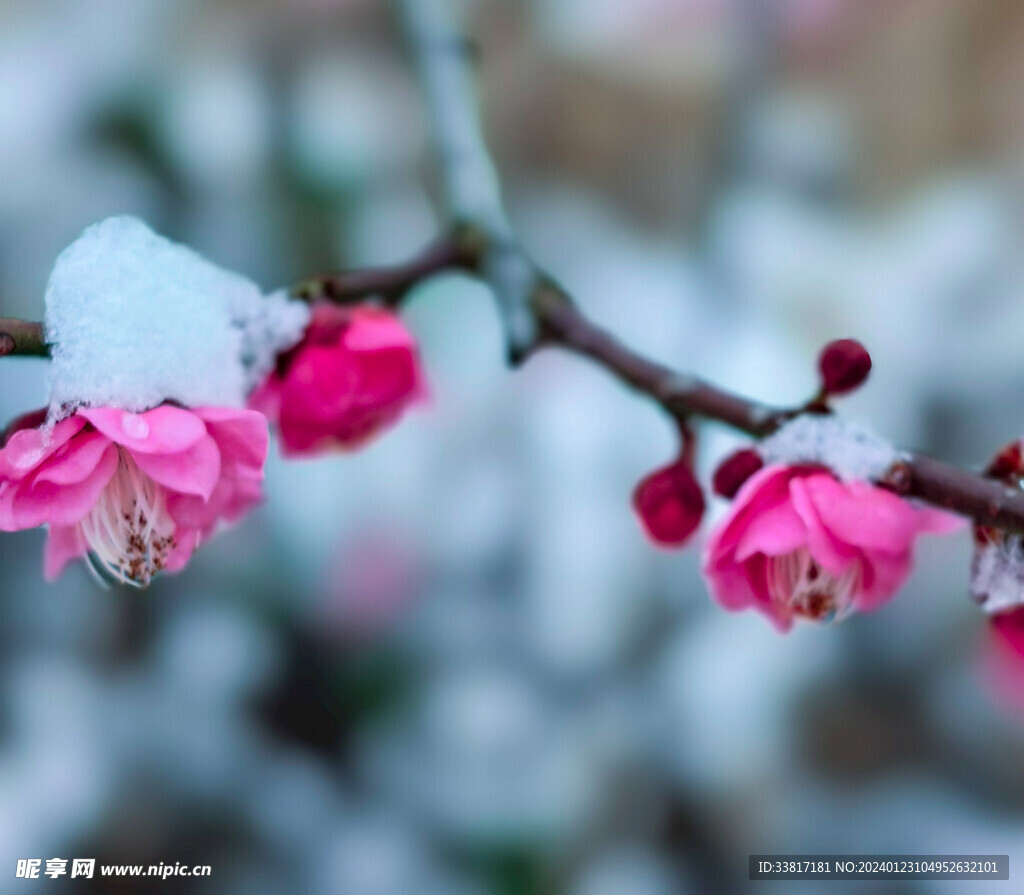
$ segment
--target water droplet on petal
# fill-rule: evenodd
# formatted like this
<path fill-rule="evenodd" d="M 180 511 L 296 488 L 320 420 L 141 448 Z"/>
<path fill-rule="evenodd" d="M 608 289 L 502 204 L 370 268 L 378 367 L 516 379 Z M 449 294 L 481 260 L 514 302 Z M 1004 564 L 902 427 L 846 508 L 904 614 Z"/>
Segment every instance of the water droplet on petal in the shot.
<path fill-rule="evenodd" d="M 121 425 L 123 430 L 128 437 L 135 439 L 143 439 L 147 437 L 151 431 L 148 422 L 141 415 L 126 413 L 122 417 Z"/>

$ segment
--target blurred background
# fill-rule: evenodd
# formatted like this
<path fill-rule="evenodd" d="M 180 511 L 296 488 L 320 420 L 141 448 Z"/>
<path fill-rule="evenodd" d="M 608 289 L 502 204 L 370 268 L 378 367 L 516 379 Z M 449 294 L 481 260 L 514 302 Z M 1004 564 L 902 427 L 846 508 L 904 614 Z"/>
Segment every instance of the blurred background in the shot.
<path fill-rule="evenodd" d="M 597 368 L 570 357 L 541 354 L 515 375 L 503 368 L 502 335 L 486 289 L 450 276 L 420 288 L 406 308 L 432 382 L 432 401 L 360 454 L 268 466 L 266 505 L 199 553 L 185 571 L 141 593 L 99 590 L 81 567 L 47 587 L 41 578 L 42 531 L 0 536 L 0 891 L 397 895 L 646 895 L 806 890 L 795 883 L 746 883 L 749 853 L 1010 853 L 1012 879 L 1024 869 L 1024 720 L 993 694 L 985 620 L 967 602 L 968 536 L 922 542 L 916 575 L 897 599 L 878 613 L 780 636 L 760 617 L 717 610 L 698 575 L 699 551 L 661 552 L 647 544 L 628 504 L 634 483 L 675 452 L 672 426 Z M 772 403 L 799 402 L 815 389 L 814 356 L 830 338 L 859 337 L 874 355 L 873 380 L 843 407 L 900 444 L 977 466 L 1024 430 L 1024 269 L 1021 241 L 1024 5 L 1014 0 L 480 0 L 463 4 L 477 45 L 487 129 L 522 239 L 592 316 L 650 355 Z M 402 260 L 439 232 L 427 123 L 393 18 L 381 0 L 3 0 L 0 20 L 0 314 L 38 319 L 53 259 L 87 224 L 126 212 L 272 289 L 324 270 Z M 95 857 L 98 864 L 210 864 L 211 879 L 15 881 L 17 858 Z M 0 365 L 0 417 L 45 403 L 46 362 L 17 357 Z M 815 883 L 818 892 L 1005 892 L 1006 883 Z M 711 426 L 700 433 L 703 473 L 740 440 Z"/>

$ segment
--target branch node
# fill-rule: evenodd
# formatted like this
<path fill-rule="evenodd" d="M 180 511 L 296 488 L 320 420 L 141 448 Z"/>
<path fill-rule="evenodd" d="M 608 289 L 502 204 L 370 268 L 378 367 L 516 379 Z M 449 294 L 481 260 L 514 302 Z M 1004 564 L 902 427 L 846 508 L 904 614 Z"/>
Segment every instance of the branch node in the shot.
<path fill-rule="evenodd" d="M 0 358 L 14 353 L 16 346 L 16 342 L 13 336 L 6 332 L 0 332 Z"/>
<path fill-rule="evenodd" d="M 900 460 L 890 466 L 879 483 L 898 494 L 905 494 L 909 492 L 913 479 L 913 471 L 909 463 L 904 460 Z"/>

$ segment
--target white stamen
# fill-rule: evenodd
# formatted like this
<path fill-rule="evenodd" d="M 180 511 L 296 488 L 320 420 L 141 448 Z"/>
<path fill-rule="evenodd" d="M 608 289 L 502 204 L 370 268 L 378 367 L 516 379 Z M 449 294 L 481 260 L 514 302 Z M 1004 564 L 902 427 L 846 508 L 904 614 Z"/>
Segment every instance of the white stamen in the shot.
<path fill-rule="evenodd" d="M 822 568 L 806 549 L 802 548 L 784 555 L 768 558 L 767 585 L 772 600 L 788 618 L 796 616 L 816 621 L 840 621 L 853 611 L 853 596 L 860 584 L 861 572 L 859 563 L 854 563 L 837 578 Z"/>
<path fill-rule="evenodd" d="M 168 556 L 175 546 L 175 523 L 168 513 L 163 489 L 141 471 L 127 452 L 120 448 L 118 468 L 88 516 L 78 524 L 90 551 L 90 561 L 93 568 L 122 583 L 141 588 L 149 584 L 153 576 L 165 567 Z"/>

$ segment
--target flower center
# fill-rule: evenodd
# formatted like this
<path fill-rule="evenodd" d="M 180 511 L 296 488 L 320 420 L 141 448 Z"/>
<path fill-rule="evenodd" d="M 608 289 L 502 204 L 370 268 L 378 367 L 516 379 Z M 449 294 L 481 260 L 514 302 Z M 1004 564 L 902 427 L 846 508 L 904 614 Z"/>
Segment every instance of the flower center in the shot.
<path fill-rule="evenodd" d="M 153 576 L 162 570 L 174 545 L 175 523 L 168 513 L 163 489 L 141 471 L 128 453 L 120 448 L 118 468 L 90 513 L 78 524 L 89 549 L 91 566 L 102 575 L 107 575 L 122 583 L 138 587 L 146 587 Z"/>
<path fill-rule="evenodd" d="M 841 620 L 853 610 L 853 596 L 860 585 L 861 573 L 859 562 L 854 562 L 837 578 L 822 568 L 806 549 L 801 548 L 788 554 L 768 558 L 767 585 L 772 600 L 788 617 L 797 616 L 816 621 Z"/>

